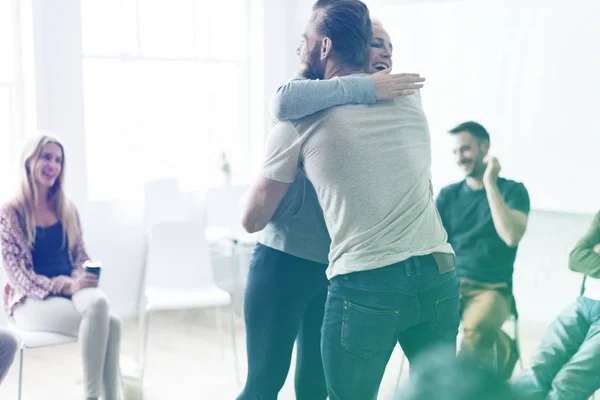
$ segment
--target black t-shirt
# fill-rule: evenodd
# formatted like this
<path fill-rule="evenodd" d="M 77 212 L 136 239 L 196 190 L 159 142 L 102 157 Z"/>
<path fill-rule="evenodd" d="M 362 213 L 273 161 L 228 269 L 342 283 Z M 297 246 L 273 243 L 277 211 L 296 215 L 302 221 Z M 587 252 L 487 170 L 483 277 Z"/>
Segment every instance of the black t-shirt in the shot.
<path fill-rule="evenodd" d="M 43 275 L 49 278 L 53 278 L 62 275 L 70 276 L 72 269 L 69 258 L 68 250 L 68 246 L 62 247 L 63 237 L 63 228 L 61 222 L 46 228 L 36 227 L 36 238 L 32 252 L 33 266 L 34 272 L 40 275 Z"/>
<path fill-rule="evenodd" d="M 436 203 L 439 212 L 444 226 L 448 234 L 448 240 L 456 254 L 455 262 L 458 276 L 488 283 L 508 283 L 512 285 L 512 277 L 517 248 L 510 248 L 499 236 L 494 225 L 485 189 L 479 190 L 472 190 L 467 186 L 466 180 L 443 188 L 439 194 Z M 530 210 L 530 202 L 528 192 L 522 183 L 499 178 L 497 183 L 501 194 L 510 209 L 518 210 L 528 214 Z"/>

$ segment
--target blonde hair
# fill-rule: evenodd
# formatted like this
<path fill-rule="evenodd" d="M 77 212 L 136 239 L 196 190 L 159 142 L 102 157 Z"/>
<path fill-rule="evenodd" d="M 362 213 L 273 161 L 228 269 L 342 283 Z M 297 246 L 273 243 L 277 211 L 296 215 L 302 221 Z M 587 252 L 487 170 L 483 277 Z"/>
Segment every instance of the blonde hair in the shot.
<path fill-rule="evenodd" d="M 21 162 L 19 166 L 21 177 L 16 196 L 10 203 L 25 220 L 25 227 L 29 245 L 32 249 L 36 238 L 36 220 L 35 211 L 39 195 L 34 175 L 35 165 L 40 157 L 44 147 L 47 143 L 55 143 L 61 148 L 62 154 L 61 170 L 54 185 L 49 189 L 48 198 L 50 208 L 56 215 L 63 228 L 63 249 L 68 242 L 69 249 L 75 244 L 79 229 L 76 211 L 66 197 L 64 191 L 65 161 L 64 147 L 58 139 L 43 131 L 42 133 L 28 140 L 23 147 Z"/>
<path fill-rule="evenodd" d="M 374 17 L 371 17 L 371 22 L 372 26 L 377 26 L 385 30 L 385 29 L 382 22 L 378 19 Z"/>

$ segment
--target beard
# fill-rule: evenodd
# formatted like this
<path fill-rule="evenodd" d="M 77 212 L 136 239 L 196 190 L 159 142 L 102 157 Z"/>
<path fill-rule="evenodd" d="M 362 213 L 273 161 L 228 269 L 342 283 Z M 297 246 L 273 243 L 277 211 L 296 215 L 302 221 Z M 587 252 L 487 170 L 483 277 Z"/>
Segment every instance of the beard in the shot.
<path fill-rule="evenodd" d="M 299 72 L 300 75 L 308 79 L 314 80 L 315 79 L 324 79 L 324 72 L 322 67 L 319 62 L 319 47 L 315 46 L 308 55 L 308 59 L 304 61 L 301 69 Z"/>
<path fill-rule="evenodd" d="M 483 160 L 477 159 L 476 160 L 470 161 L 472 165 L 472 167 L 471 171 L 466 174 L 467 177 L 476 178 L 482 177 L 484 174 L 486 167 L 486 166 L 483 162 Z"/>
<path fill-rule="evenodd" d="M 472 178 L 478 178 L 482 176 L 483 174 L 477 168 L 473 168 L 466 176 Z"/>

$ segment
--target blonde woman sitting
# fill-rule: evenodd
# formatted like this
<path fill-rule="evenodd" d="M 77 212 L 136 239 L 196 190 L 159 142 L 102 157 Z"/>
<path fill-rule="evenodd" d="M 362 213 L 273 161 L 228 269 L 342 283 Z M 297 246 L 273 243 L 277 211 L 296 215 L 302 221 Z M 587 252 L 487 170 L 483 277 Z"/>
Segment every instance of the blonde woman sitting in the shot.
<path fill-rule="evenodd" d="M 83 271 L 82 264 L 89 259 L 84 246 L 78 213 L 75 207 L 66 197 L 63 189 L 65 169 L 65 155 L 63 146 L 58 140 L 47 135 L 43 135 L 29 141 L 24 149 L 21 165 L 21 185 L 14 198 L 0 210 L 0 242 L 7 283 L 4 289 L 4 304 L 7 314 L 12 317 L 18 328 L 27 331 L 47 331 L 79 337 L 83 360 L 84 387 L 86 399 L 98 399 L 113 400 L 117 398 L 120 338 L 121 332 L 119 320 L 109 314 L 108 302 L 103 292 L 98 289 L 98 279 L 96 275 Z"/>

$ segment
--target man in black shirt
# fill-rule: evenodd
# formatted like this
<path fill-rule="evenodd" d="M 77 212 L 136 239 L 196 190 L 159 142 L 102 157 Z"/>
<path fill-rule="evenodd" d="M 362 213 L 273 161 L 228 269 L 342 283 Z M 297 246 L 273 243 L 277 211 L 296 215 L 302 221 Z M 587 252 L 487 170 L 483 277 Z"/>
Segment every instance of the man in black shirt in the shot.
<path fill-rule="evenodd" d="M 491 140 L 485 128 L 476 122 L 468 121 L 449 131 L 454 141 L 454 153 L 459 165 L 466 175 L 466 180 L 442 188 L 436 203 L 451 244 L 456 252 L 456 270 L 461 282 L 461 316 L 465 333 L 461 346 L 461 354 L 474 356 L 484 364 L 490 365 L 492 361 L 492 350 L 494 343 L 498 343 L 498 366 L 500 374 L 509 378 L 518 356 L 514 342 L 500 329 L 510 314 L 513 305 L 512 288 L 513 267 L 519 243 L 525 232 L 530 208 L 529 196 L 523 184 L 499 177 L 500 165 L 496 158 L 488 155 Z"/>

